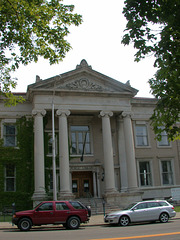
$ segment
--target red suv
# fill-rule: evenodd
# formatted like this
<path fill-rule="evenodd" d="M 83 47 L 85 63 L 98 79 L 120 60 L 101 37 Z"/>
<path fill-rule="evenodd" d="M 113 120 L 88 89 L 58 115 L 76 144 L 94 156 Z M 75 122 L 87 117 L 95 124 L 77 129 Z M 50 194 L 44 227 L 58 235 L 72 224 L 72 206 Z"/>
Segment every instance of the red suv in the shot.
<path fill-rule="evenodd" d="M 91 212 L 90 208 L 85 206 L 81 203 L 76 201 L 43 201 L 45 202 L 41 202 L 38 206 L 36 206 L 34 210 L 31 210 L 16 212 L 12 219 L 12 223 L 16 225 L 22 231 L 28 231 L 33 226 L 37 226 L 49 224 L 61 224 L 67 229 L 78 229 L 80 225 L 80 223 L 84 223 L 88 221 L 89 221 L 89 217 L 91 216 Z"/>

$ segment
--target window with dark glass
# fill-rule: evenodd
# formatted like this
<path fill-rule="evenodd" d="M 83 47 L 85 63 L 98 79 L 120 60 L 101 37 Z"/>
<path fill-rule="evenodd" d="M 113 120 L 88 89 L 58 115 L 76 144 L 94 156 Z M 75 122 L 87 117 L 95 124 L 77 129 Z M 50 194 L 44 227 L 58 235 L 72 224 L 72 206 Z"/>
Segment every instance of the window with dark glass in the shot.
<path fill-rule="evenodd" d="M 136 145 L 139 146 L 147 146 L 149 145 L 148 140 L 147 129 L 146 125 L 136 125 L 135 129 L 136 133 Z"/>
<path fill-rule="evenodd" d="M 140 179 L 140 185 L 143 186 L 150 186 L 152 185 L 151 176 L 150 162 L 148 161 L 141 161 L 140 163 L 139 161 L 139 165 Z"/>
<path fill-rule="evenodd" d="M 91 154 L 91 150 L 90 133 L 89 126 L 72 126 L 70 127 L 71 133 L 71 154 L 75 155 L 79 155 L 83 154 L 86 155 Z"/>
<path fill-rule="evenodd" d="M 173 175 L 172 166 L 172 162 L 169 160 L 165 160 L 161 161 L 161 168 L 162 180 L 162 184 L 165 185 L 169 185 L 173 184 Z"/>
<path fill-rule="evenodd" d="M 3 128 L 3 132 L 4 146 L 9 147 L 15 147 L 16 145 L 16 126 L 12 124 L 4 124 Z"/>
<path fill-rule="evenodd" d="M 40 211 L 44 211 L 53 210 L 53 204 L 51 203 L 45 203 L 41 205 L 37 210 Z"/>
<path fill-rule="evenodd" d="M 5 191 L 8 192 L 12 192 L 16 191 L 16 172 L 15 165 L 13 164 L 6 164 L 5 169 Z"/>

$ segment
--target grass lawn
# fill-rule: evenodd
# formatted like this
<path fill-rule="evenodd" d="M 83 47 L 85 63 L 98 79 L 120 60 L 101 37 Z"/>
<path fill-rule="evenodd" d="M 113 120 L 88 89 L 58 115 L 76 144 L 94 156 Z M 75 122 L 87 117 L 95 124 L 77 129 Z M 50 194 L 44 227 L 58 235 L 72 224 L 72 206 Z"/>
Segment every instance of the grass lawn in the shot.
<path fill-rule="evenodd" d="M 6 216 L 2 215 L 4 216 L 0 215 L 0 222 L 11 222 L 12 218 L 12 216 Z"/>
<path fill-rule="evenodd" d="M 180 212 L 180 206 L 175 206 L 175 210 L 176 212 Z"/>

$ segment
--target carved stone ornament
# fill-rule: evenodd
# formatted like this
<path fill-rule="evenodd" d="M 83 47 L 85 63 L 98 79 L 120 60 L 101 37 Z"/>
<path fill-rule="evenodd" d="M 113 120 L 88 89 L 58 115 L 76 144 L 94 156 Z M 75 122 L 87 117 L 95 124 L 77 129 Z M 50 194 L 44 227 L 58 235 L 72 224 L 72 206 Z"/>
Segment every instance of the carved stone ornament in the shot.
<path fill-rule="evenodd" d="M 45 116 L 46 114 L 46 110 L 42 109 L 44 110 L 33 109 L 32 111 L 32 115 L 34 116 L 38 115 L 36 116 Z"/>
<path fill-rule="evenodd" d="M 59 109 L 56 111 L 56 115 L 59 116 L 66 117 L 70 115 L 70 111 L 69 110 Z"/>
<path fill-rule="evenodd" d="M 77 64 L 76 69 L 83 68 L 92 68 L 90 65 L 89 66 L 87 62 L 84 58 L 82 61 L 81 59 L 80 65 L 78 65 Z"/>
<path fill-rule="evenodd" d="M 66 84 L 66 88 L 71 89 L 79 90 L 94 91 L 101 91 L 104 89 L 99 85 L 89 81 L 90 80 L 86 79 L 82 78 L 84 79 L 77 80 L 68 84 Z"/>
<path fill-rule="evenodd" d="M 100 117 L 112 117 L 113 116 L 113 112 L 111 111 L 101 111 L 100 113 Z"/>
<path fill-rule="evenodd" d="M 131 118 L 133 114 L 130 112 L 122 112 L 122 117 L 124 118 L 128 117 L 126 118 Z"/>

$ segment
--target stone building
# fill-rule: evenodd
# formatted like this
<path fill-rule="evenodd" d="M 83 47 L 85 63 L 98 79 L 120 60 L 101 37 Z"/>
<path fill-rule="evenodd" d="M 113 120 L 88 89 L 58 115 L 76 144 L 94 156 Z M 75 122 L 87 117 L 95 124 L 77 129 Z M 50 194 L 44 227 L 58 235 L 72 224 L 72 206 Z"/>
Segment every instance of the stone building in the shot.
<path fill-rule="evenodd" d="M 57 173 L 56 179 L 58 199 L 87 198 L 85 197 L 103 198 L 109 203 L 118 203 L 123 206 L 129 202 L 144 199 L 166 199 L 171 197 L 178 198 L 180 185 L 180 145 L 178 141 L 169 142 L 166 133 L 162 133 L 162 140 L 158 142 L 150 124 L 150 118 L 156 105 L 156 100 L 152 98 L 141 98 L 135 97 L 138 91 L 130 86 L 129 81 L 124 84 L 92 69 L 83 59 L 76 69 L 48 79 L 42 80 L 37 75 L 35 83 L 28 86 L 27 92 L 24 96 L 26 100 L 23 104 L 8 108 L 4 106 L 2 100 L 0 103 L 1 109 L 0 113 L 1 137 L 4 141 L 4 147 L 9 146 L 16 147 L 16 120 L 23 116 L 33 116 L 34 120 L 34 193 L 32 197 L 33 201 L 37 202 L 47 198 L 45 187 L 45 169 L 46 171 L 44 144 L 44 133 L 48 134 L 48 150 L 47 155 L 52 159 L 52 105 L 54 105 L 55 149 L 56 156 L 59 160 L 56 165 Z M 6 168 L 4 171 L 4 191 L 15 191 L 16 178 L 14 165 L 14 174 L 9 182 Z M 52 172 L 48 182 L 50 191 L 52 191 Z M 46 124 L 43 122 L 46 117 Z"/>

